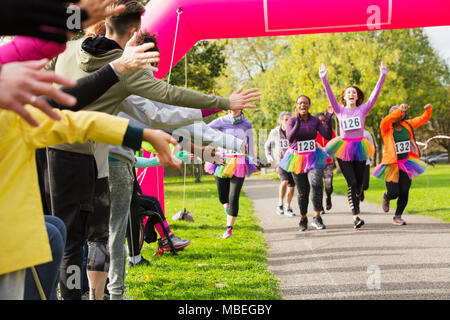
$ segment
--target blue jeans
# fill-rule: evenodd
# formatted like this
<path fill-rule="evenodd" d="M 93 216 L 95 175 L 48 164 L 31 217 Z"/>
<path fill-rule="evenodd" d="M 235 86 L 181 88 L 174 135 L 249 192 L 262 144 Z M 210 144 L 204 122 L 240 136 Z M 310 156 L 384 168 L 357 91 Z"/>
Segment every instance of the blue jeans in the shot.
<path fill-rule="evenodd" d="M 36 266 L 35 267 L 44 292 L 48 300 L 56 300 L 56 290 L 60 275 L 60 266 L 64 251 L 66 240 L 66 228 L 64 222 L 59 218 L 54 216 L 44 215 L 45 223 L 49 239 L 53 260 L 47 263 Z M 30 269 L 28 268 L 26 272 L 25 285 L 24 300 L 41 300 L 37 287 Z"/>

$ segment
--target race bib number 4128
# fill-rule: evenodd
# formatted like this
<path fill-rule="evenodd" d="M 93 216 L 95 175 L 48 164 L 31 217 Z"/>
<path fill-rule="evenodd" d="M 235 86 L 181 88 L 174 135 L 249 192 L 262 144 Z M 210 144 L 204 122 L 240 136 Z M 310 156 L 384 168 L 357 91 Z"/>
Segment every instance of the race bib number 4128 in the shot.
<path fill-rule="evenodd" d="M 342 127 L 344 131 L 350 130 L 361 129 L 362 124 L 361 121 L 360 117 L 350 117 L 348 118 L 344 118 L 341 120 L 342 124 Z"/>
<path fill-rule="evenodd" d="M 297 151 L 300 152 L 308 152 L 315 151 L 316 149 L 316 141 L 314 140 L 306 140 L 302 141 L 298 141 L 297 144 Z"/>

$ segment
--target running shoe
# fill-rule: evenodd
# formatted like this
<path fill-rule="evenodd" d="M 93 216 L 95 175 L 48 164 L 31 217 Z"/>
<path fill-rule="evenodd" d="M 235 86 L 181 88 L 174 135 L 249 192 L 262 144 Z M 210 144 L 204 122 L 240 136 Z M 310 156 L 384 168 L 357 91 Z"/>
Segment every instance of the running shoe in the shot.
<path fill-rule="evenodd" d="M 326 210 L 328 210 L 329 211 L 332 207 L 331 196 L 327 196 L 326 199 Z"/>
<path fill-rule="evenodd" d="M 393 219 L 393 224 L 396 225 L 406 225 L 406 222 L 400 217 L 402 216 L 395 216 Z"/>
<path fill-rule="evenodd" d="M 283 215 L 284 213 L 284 209 L 282 205 L 281 206 L 277 206 L 276 214 L 277 213 L 279 215 Z"/>
<path fill-rule="evenodd" d="M 150 262 L 143 257 L 141 257 L 141 260 L 139 262 L 135 263 L 134 263 L 130 261 L 128 261 L 128 266 L 131 268 L 137 266 L 150 266 Z"/>
<path fill-rule="evenodd" d="M 299 225 L 299 231 L 303 231 L 302 232 L 307 230 L 308 220 L 307 218 L 303 218 L 305 219 L 301 219 Z"/>
<path fill-rule="evenodd" d="M 223 239 L 226 239 L 231 237 L 232 235 L 232 227 L 227 227 L 227 228 L 223 235 Z"/>
<path fill-rule="evenodd" d="M 354 228 L 357 229 L 361 228 L 365 223 L 364 220 L 363 220 L 358 217 L 356 217 L 356 219 L 354 221 Z"/>
<path fill-rule="evenodd" d="M 385 191 L 383 194 L 382 206 L 382 210 L 385 212 L 389 212 L 389 204 L 390 200 L 388 199 L 387 194 Z"/>
<path fill-rule="evenodd" d="M 183 249 L 190 244 L 190 239 L 184 240 L 172 234 L 173 235 L 169 236 L 175 250 L 175 251 L 179 251 Z M 169 240 L 166 236 L 166 238 L 158 240 L 158 245 L 160 250 L 165 251 L 170 251 L 171 249 L 169 241 Z"/>
<path fill-rule="evenodd" d="M 321 216 L 319 215 L 320 216 L 315 216 L 313 217 L 313 221 L 311 225 L 317 229 L 319 230 L 323 229 L 327 228 L 326 227 L 323 223 Z"/>
<path fill-rule="evenodd" d="M 286 215 L 287 213 L 287 215 L 292 217 L 296 215 L 293 211 L 293 209 L 292 208 L 288 208 L 287 211 Z"/>

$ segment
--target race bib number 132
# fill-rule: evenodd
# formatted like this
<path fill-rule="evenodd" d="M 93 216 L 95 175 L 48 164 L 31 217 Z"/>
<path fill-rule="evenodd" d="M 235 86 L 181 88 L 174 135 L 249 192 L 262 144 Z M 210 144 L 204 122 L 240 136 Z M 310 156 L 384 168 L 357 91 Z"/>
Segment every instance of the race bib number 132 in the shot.
<path fill-rule="evenodd" d="M 410 152 L 410 141 L 403 141 L 395 143 L 396 149 L 397 154 L 407 153 Z"/>

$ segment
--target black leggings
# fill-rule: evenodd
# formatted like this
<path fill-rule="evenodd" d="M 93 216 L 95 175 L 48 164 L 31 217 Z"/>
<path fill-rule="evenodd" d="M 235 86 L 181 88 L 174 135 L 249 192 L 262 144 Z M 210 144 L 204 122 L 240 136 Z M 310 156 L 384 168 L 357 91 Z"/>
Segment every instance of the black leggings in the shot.
<path fill-rule="evenodd" d="M 398 198 L 397 202 L 397 206 L 395 214 L 397 216 L 401 216 L 405 209 L 408 202 L 409 192 L 411 185 L 411 180 L 407 174 L 399 169 L 399 179 L 398 183 L 390 182 L 386 182 L 387 194 L 388 199 L 390 200 Z"/>
<path fill-rule="evenodd" d="M 361 194 L 364 174 L 365 169 L 366 165 L 366 161 L 344 161 L 338 158 L 337 160 L 343 174 L 346 180 L 348 188 L 347 197 L 348 195 L 348 201 L 353 214 L 360 214 L 360 208 L 359 206 L 360 202 L 359 195 Z"/>
<path fill-rule="evenodd" d="M 219 201 L 223 204 L 229 203 L 228 215 L 235 217 L 237 217 L 239 209 L 239 200 L 240 192 L 242 188 L 245 178 L 239 178 L 234 176 L 231 178 L 223 178 L 215 177 L 217 187 L 219 196 Z"/>
<path fill-rule="evenodd" d="M 312 188 L 312 193 L 311 198 L 313 205 L 314 211 L 319 212 L 323 210 L 323 169 L 316 168 L 311 170 L 306 173 L 301 174 L 297 174 L 293 173 L 293 178 L 297 187 L 298 195 L 298 203 L 301 215 L 306 216 L 308 211 L 309 197 L 310 191 Z"/>

